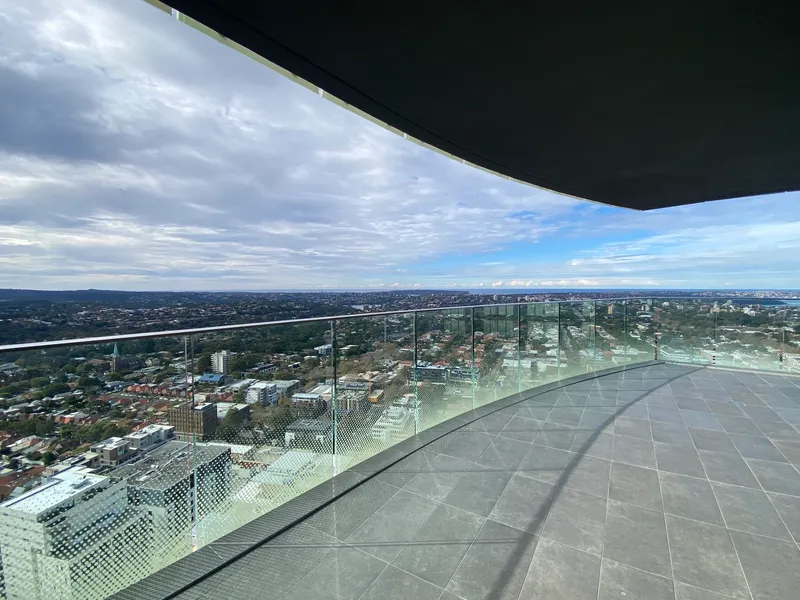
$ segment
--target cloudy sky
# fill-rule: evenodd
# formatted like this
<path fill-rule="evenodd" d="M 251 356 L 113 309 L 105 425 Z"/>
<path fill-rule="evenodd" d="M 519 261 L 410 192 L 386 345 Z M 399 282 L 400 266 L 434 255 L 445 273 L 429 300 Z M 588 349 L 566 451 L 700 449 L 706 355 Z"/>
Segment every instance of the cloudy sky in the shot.
<path fill-rule="evenodd" d="M 94 288 L 153 290 L 255 290 L 333 287 L 517 287 L 800 288 L 800 193 L 720 202 L 646 213 L 609 208 L 513 183 L 465 166 L 417 146 L 358 117 L 138 0 L 0 0 L 0 287 L 63 289 Z"/>

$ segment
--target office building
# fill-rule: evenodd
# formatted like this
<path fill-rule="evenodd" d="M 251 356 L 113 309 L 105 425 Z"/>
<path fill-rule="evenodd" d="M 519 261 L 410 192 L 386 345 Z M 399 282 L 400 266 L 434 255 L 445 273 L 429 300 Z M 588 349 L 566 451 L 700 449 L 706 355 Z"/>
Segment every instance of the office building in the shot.
<path fill-rule="evenodd" d="M 174 407 L 170 407 L 168 411 L 168 421 L 175 429 L 176 434 L 182 439 L 191 440 L 195 435 L 198 440 L 212 439 L 216 431 L 217 425 L 217 411 L 213 403 L 202 403 L 193 405 L 187 403 Z"/>
<path fill-rule="evenodd" d="M 0 505 L 0 547 L 7 600 L 99 600 L 142 576 L 142 561 L 146 560 L 151 530 L 142 513 L 129 509 L 125 482 L 95 474 L 84 467 L 74 467 L 56 473 L 38 487 Z"/>
<path fill-rule="evenodd" d="M 229 374 L 229 365 L 231 353 L 227 349 L 211 354 L 211 367 L 213 372 L 226 375 Z"/>

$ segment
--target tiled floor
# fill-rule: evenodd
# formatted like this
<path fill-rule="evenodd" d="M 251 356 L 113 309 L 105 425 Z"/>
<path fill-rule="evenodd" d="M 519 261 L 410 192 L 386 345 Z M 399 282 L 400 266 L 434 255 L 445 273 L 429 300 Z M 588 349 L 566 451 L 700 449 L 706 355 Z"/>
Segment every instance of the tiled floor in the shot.
<path fill-rule="evenodd" d="M 358 487 L 359 502 L 346 495 L 291 530 L 180 595 L 181 600 L 208 598 L 308 598 L 433 600 L 528 599 L 555 600 L 720 600 L 724 599 L 785 600 L 800 596 L 800 379 L 659 364 L 616 374 L 545 393 L 489 416 L 435 442 Z"/>

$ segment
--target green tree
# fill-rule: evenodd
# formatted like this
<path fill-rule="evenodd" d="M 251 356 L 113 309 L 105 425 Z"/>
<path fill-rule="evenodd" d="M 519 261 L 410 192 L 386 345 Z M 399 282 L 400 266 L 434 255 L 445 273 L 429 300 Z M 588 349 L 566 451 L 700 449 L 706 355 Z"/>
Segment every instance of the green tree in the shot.
<path fill-rule="evenodd" d="M 201 373 L 209 371 L 211 367 L 211 357 L 210 353 L 202 353 L 197 360 L 197 372 Z"/>

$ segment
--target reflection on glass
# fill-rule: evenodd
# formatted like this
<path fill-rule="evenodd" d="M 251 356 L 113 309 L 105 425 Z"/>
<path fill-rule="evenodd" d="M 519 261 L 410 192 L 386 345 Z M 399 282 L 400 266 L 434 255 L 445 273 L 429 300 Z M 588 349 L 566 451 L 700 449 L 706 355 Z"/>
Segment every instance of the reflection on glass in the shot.
<path fill-rule="evenodd" d="M 476 375 L 473 362 L 472 309 L 447 309 L 439 311 L 425 311 L 416 313 L 416 363 L 412 368 L 417 401 L 416 421 L 417 431 L 422 431 L 473 408 L 473 385 Z"/>
<path fill-rule="evenodd" d="M 476 388 L 476 407 L 519 392 L 522 379 L 528 380 L 535 365 L 531 359 L 520 355 L 519 305 L 502 305 L 479 307 L 474 308 L 476 365 L 478 366 L 479 379 Z"/>

